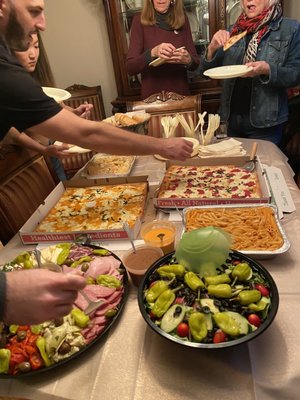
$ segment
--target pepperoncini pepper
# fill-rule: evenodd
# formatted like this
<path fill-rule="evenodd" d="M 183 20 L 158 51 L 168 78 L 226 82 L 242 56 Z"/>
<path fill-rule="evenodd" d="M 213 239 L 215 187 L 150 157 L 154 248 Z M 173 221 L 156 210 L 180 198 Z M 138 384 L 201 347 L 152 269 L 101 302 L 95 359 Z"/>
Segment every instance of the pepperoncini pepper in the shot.
<path fill-rule="evenodd" d="M 193 338 L 196 342 L 200 342 L 206 337 L 208 332 L 207 327 L 206 318 L 204 314 L 199 312 L 195 312 L 190 315 L 190 316 L 188 320 L 188 324 L 190 329 L 191 334 Z"/>
<path fill-rule="evenodd" d="M 219 313 L 213 314 L 213 318 L 218 327 L 225 333 L 231 336 L 239 336 L 240 334 L 240 328 L 236 320 L 229 315 L 224 312 L 225 313 L 221 312 Z"/>
<path fill-rule="evenodd" d="M 87 315 L 82 311 L 80 309 L 74 308 L 71 312 L 71 316 L 74 318 L 76 325 L 80 327 L 80 328 L 84 328 L 88 326 L 90 319 L 88 315 Z"/>
<path fill-rule="evenodd" d="M 248 308 L 252 311 L 258 312 L 261 311 L 265 310 L 270 304 L 270 299 L 266 297 L 262 297 L 257 303 L 250 303 L 248 306 Z"/>
<path fill-rule="evenodd" d="M 252 275 L 252 270 L 248 263 L 239 263 L 233 268 L 232 273 L 232 277 L 235 278 L 240 281 L 246 281 L 250 279 Z"/>
<path fill-rule="evenodd" d="M 38 349 L 46 367 L 47 367 L 53 364 L 53 363 L 50 359 L 46 351 L 46 341 L 44 337 L 40 336 L 39 336 L 36 341 L 36 345 Z"/>
<path fill-rule="evenodd" d="M 33 268 L 33 262 L 31 258 L 29 253 L 28 252 L 24 252 L 20 254 L 11 262 L 14 264 L 19 264 L 23 265 L 24 269 L 29 269 Z"/>
<path fill-rule="evenodd" d="M 56 263 L 59 265 L 63 265 L 66 260 L 68 257 L 70 253 L 71 245 L 71 243 L 61 243 L 63 244 L 58 244 L 57 247 L 62 249 L 62 250 L 59 254 L 57 258 Z"/>
<path fill-rule="evenodd" d="M 109 250 L 103 249 L 93 249 L 92 254 L 96 255 L 105 256 L 111 254 Z"/>
<path fill-rule="evenodd" d="M 255 290 L 244 290 L 239 293 L 237 297 L 237 299 L 240 303 L 242 305 L 247 305 L 251 303 L 255 303 L 259 301 L 261 298 L 261 294 L 259 290 L 253 289 Z"/>
<path fill-rule="evenodd" d="M 149 303 L 153 303 L 159 296 L 162 293 L 166 290 L 168 289 L 168 284 L 167 282 L 162 280 L 158 280 L 147 290 L 146 295 L 146 301 Z"/>
<path fill-rule="evenodd" d="M 0 373 L 2 373 L 7 374 L 9 371 L 9 365 L 11 353 L 9 349 L 2 348 L 1 350 L 0 348 Z"/>
<path fill-rule="evenodd" d="M 230 285 L 226 283 L 221 284 L 213 285 L 208 285 L 207 289 L 209 294 L 217 297 L 224 298 L 231 298 L 232 296 L 232 289 Z"/>
<path fill-rule="evenodd" d="M 151 310 L 154 316 L 155 316 L 159 318 L 163 316 L 166 311 L 167 311 L 174 301 L 176 296 L 175 295 L 174 291 L 170 290 L 172 289 L 167 289 L 159 295 L 154 304 Z"/>
<path fill-rule="evenodd" d="M 116 278 L 116 277 L 109 275 L 98 275 L 96 279 L 97 284 L 112 288 L 117 288 L 118 290 L 121 286 L 121 281 Z"/>
<path fill-rule="evenodd" d="M 210 276 L 206 276 L 205 278 L 205 282 L 209 285 L 216 285 L 220 284 L 229 283 L 231 282 L 231 280 L 228 274 L 224 273 L 222 274 Z"/>
<path fill-rule="evenodd" d="M 82 257 L 78 260 L 74 261 L 70 266 L 71 268 L 75 268 L 81 264 L 85 262 L 89 262 L 93 260 L 92 259 L 90 256 L 85 256 L 83 257 Z"/>
<path fill-rule="evenodd" d="M 175 276 L 179 277 L 183 277 L 186 271 L 185 267 L 180 264 L 174 264 L 170 265 L 167 265 L 157 268 L 157 273 L 162 277 L 166 277 L 171 279 L 175 277 Z"/>
<path fill-rule="evenodd" d="M 190 271 L 189 271 L 185 273 L 184 277 L 184 281 L 192 290 L 197 291 L 197 290 L 202 288 L 202 290 L 205 286 L 203 282 L 194 272 Z"/>

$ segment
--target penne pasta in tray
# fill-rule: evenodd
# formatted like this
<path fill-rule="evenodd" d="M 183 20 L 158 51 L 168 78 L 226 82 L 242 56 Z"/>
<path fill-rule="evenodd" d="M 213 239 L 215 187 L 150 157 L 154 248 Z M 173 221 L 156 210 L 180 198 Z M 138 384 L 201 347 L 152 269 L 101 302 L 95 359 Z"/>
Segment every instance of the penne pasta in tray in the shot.
<path fill-rule="evenodd" d="M 246 254 L 266 256 L 280 254 L 288 250 L 290 244 L 279 222 L 276 211 L 276 207 L 268 204 L 259 204 L 255 205 L 237 205 L 193 207 L 184 209 L 185 229 L 189 231 L 200 228 L 210 226 L 214 226 L 223 229 L 232 236 L 232 249 L 240 251 Z"/>

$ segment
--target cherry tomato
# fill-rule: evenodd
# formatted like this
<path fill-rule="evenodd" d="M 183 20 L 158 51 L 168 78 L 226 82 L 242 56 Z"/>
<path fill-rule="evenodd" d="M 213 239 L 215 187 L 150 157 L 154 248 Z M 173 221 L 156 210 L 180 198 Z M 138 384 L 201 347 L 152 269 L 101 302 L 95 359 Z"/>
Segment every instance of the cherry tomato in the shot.
<path fill-rule="evenodd" d="M 247 319 L 248 319 L 248 322 L 253 325 L 257 327 L 259 327 L 261 325 L 261 321 L 260 317 L 256 314 L 250 314 Z"/>
<path fill-rule="evenodd" d="M 177 297 L 174 302 L 176 304 L 184 304 L 185 302 L 185 301 L 184 297 Z"/>
<path fill-rule="evenodd" d="M 218 329 L 215 333 L 213 339 L 213 343 L 221 343 L 227 341 L 227 336 L 222 330 Z"/>
<path fill-rule="evenodd" d="M 187 323 L 183 322 L 181 322 L 177 327 L 177 333 L 180 337 L 184 337 L 188 336 L 189 331 L 189 327 Z"/>
<path fill-rule="evenodd" d="M 255 284 L 255 288 L 260 291 L 262 296 L 268 297 L 270 293 L 269 294 L 269 289 L 262 284 Z"/>
<path fill-rule="evenodd" d="M 150 310 L 149 315 L 152 320 L 156 319 L 156 318 L 155 314 L 151 311 Z"/>

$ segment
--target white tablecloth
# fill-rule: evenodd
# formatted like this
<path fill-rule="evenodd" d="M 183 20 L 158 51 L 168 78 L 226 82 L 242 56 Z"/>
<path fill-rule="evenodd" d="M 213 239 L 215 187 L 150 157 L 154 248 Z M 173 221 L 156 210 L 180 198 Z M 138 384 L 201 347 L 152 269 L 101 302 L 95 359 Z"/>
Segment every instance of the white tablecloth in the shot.
<path fill-rule="evenodd" d="M 150 400 L 154 398 L 170 400 L 210 399 L 237 400 L 298 400 L 300 389 L 300 346 L 299 338 L 300 324 L 298 315 L 300 300 L 300 192 L 293 180 L 292 173 L 285 156 L 272 143 L 259 141 L 258 152 L 262 163 L 280 168 L 284 175 L 297 209 L 294 213 L 285 215 L 281 223 L 291 243 L 290 251 L 274 258 L 261 261 L 272 275 L 277 284 L 280 296 L 279 310 L 274 322 L 266 332 L 251 342 L 234 348 L 215 350 L 198 350 L 178 345 L 159 336 L 146 325 L 138 309 L 136 288 L 131 285 L 129 295 L 123 313 L 113 328 L 105 338 L 76 359 L 67 364 L 31 378 L 15 379 L 3 379 L 0 383 L 0 395 L 21 396 L 36 400 L 120 400 Z M 159 180 L 161 176 L 160 162 L 151 157 L 140 157 L 135 167 L 133 174 L 148 173 L 152 181 Z M 16 236 L 0 253 L 0 262 L 9 260 L 23 248 Z M 243 140 L 243 144 L 248 151 L 252 144 L 251 140 Z"/>

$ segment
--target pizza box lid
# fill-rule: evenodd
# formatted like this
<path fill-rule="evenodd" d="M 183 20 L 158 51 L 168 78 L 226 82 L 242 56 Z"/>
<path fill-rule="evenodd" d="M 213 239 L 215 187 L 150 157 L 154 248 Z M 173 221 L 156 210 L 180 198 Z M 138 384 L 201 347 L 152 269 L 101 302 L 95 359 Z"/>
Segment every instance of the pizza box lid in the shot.
<path fill-rule="evenodd" d="M 133 183 L 146 182 L 149 190 L 147 176 L 132 177 L 114 178 L 112 182 L 110 178 L 102 179 L 96 179 L 87 181 L 86 179 L 77 179 L 59 183 L 49 195 L 48 195 L 43 204 L 41 204 L 33 214 L 21 228 L 19 234 L 23 244 L 51 243 L 54 242 L 72 242 L 85 233 L 92 241 L 113 240 L 128 240 L 128 235 L 122 228 L 109 230 L 95 230 L 60 232 L 34 232 L 37 226 L 55 205 L 62 195 L 67 187 L 87 187 L 101 185 L 105 185 L 127 183 Z M 131 229 L 131 234 L 134 239 L 137 237 L 141 226 L 141 216 L 137 221 L 133 229 Z"/>
<path fill-rule="evenodd" d="M 231 199 L 227 198 L 162 198 L 156 197 L 159 191 L 159 187 L 153 201 L 154 207 L 166 209 L 182 208 L 194 206 L 214 205 L 223 204 L 247 204 L 270 203 L 271 199 L 271 194 L 259 157 L 256 157 L 256 168 L 255 170 L 257 174 L 262 195 L 258 198 Z M 234 157 L 227 158 L 223 157 L 217 158 L 211 158 L 208 165 L 208 159 L 189 159 L 183 162 L 179 162 L 173 161 L 167 162 L 167 168 L 171 165 L 189 165 L 202 166 L 233 165 L 239 167 L 245 164 L 250 158 L 249 156 L 240 156 Z M 212 165 L 211 161 L 214 162 Z"/>

